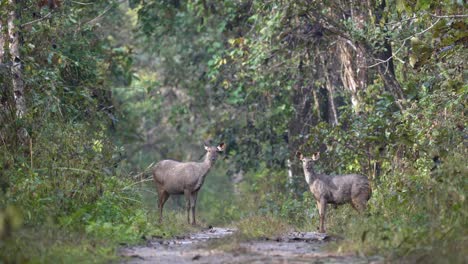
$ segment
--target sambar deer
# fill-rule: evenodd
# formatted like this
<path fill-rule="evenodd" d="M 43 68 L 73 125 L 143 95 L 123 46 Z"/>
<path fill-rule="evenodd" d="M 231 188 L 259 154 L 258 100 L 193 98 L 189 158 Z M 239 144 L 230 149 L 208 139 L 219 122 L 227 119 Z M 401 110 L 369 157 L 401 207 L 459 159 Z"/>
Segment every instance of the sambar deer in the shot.
<path fill-rule="evenodd" d="M 302 161 L 305 179 L 316 201 L 320 219 L 319 232 L 324 233 L 326 232 L 325 225 L 325 219 L 327 204 L 340 205 L 347 203 L 351 204 L 353 208 L 360 212 L 365 211 L 367 203 L 371 196 L 371 189 L 369 181 L 366 176 L 355 174 L 337 175 L 333 176 L 324 174 L 316 174 L 313 168 L 314 162 L 319 159 L 320 153 L 318 152 L 314 153 L 311 157 L 305 157 L 300 151 L 296 152 L 296 156 Z"/>
<path fill-rule="evenodd" d="M 209 146 L 205 143 L 206 156 L 202 162 L 182 162 L 171 160 L 163 160 L 157 163 L 153 168 L 152 172 L 158 195 L 159 200 L 158 204 L 159 212 L 159 222 L 162 223 L 163 207 L 170 195 L 180 195 L 184 194 L 186 199 L 187 220 L 190 225 L 190 209 L 192 213 L 192 225 L 196 225 L 195 212 L 195 208 L 197 199 L 197 195 L 204 182 L 206 175 L 217 159 L 218 153 L 224 151 L 225 147 L 225 143 L 221 143 L 217 146 Z"/>

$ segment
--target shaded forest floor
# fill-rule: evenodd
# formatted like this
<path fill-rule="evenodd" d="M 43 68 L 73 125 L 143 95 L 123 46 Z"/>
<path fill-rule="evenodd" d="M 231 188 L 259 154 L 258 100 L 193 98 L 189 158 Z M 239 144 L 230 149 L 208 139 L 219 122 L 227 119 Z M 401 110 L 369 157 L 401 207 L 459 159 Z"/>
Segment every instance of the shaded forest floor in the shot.
<path fill-rule="evenodd" d="M 146 245 L 126 247 L 121 249 L 121 255 L 125 258 L 123 262 L 136 264 L 147 263 L 313 263 L 380 263 L 384 259 L 377 257 L 366 257 L 347 254 L 328 253 L 324 247 L 335 238 L 326 235 L 313 232 L 292 232 L 276 237 L 252 240 L 239 240 L 235 229 L 215 227 L 211 227 L 197 232 L 182 236 L 177 236 L 172 239 L 164 239 L 156 237 L 147 240 Z"/>

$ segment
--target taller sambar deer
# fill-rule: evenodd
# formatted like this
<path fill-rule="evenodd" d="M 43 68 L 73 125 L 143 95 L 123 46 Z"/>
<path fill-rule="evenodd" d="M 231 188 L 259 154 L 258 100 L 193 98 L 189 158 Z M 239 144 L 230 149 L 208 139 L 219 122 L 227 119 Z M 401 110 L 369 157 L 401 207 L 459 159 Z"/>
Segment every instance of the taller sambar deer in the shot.
<path fill-rule="evenodd" d="M 301 152 L 297 152 L 296 156 L 302 161 L 305 179 L 316 201 L 319 212 L 320 221 L 319 232 L 324 233 L 326 232 L 325 225 L 325 219 L 327 204 L 342 205 L 340 204 L 350 203 L 359 213 L 366 209 L 367 202 L 371 196 L 371 189 L 369 181 L 366 176 L 355 174 L 338 175 L 332 176 L 324 174 L 316 174 L 313 168 L 315 161 L 319 159 L 320 153 L 318 152 L 314 153 L 311 157 L 305 157 Z"/>
<path fill-rule="evenodd" d="M 190 224 L 190 209 L 192 213 L 192 225 L 196 225 L 195 213 L 195 209 L 197 198 L 197 194 L 204 182 L 206 175 L 217 159 L 218 153 L 224 151 L 225 147 L 225 143 L 221 143 L 217 146 L 207 146 L 205 143 L 206 156 L 202 162 L 182 162 L 171 160 L 163 160 L 157 163 L 153 168 L 152 172 L 158 195 L 159 200 L 158 204 L 159 212 L 159 222 L 162 223 L 163 207 L 170 195 L 180 195 L 184 194 L 186 199 L 187 215 L 187 220 Z"/>

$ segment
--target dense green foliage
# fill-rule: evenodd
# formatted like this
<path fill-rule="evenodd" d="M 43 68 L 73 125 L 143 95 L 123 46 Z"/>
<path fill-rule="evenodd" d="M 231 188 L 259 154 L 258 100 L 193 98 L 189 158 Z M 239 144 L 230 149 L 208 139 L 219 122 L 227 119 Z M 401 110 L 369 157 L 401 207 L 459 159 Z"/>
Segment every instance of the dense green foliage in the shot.
<path fill-rule="evenodd" d="M 466 146 L 466 113 L 467 91 L 465 62 L 467 58 L 468 21 L 463 1 L 386 0 L 361 3 L 345 1 L 184 1 L 131 0 L 127 1 L 59 1 L 59 7 L 38 6 L 38 1 L 19 1 L 14 5 L 2 0 L 0 4 L 0 34 L 6 36 L 10 12 L 16 12 L 27 112 L 23 117 L 16 114 L 12 65 L 17 62 L 9 56 L 8 38 L 3 46 L 0 63 L 0 262 L 39 262 L 104 261 L 114 257 L 118 243 L 139 243 L 144 237 L 173 235 L 191 229 L 185 223 L 181 199 L 169 199 L 165 218 L 177 220 L 160 225 L 156 224 L 156 196 L 148 172 L 152 163 L 165 158 L 180 160 L 198 160 L 203 153 L 203 141 L 226 142 L 227 150 L 210 173 L 200 193 L 197 210 L 204 225 L 225 225 L 236 223 L 245 238 L 268 236 L 288 229 L 315 230 L 318 222 L 315 205 L 294 155 L 297 150 L 307 153 L 322 151 L 316 170 L 332 174 L 358 172 L 371 178 L 373 194 L 367 215 L 359 215 L 346 206 L 330 211 L 328 230 L 346 238 L 332 248 L 418 262 L 463 262 L 466 253 L 468 228 Z"/>
<path fill-rule="evenodd" d="M 119 167 L 120 153 L 119 146 L 113 143 L 112 135 L 117 119 L 112 100 L 111 87 L 130 83 L 132 61 L 128 49 L 112 37 L 114 22 L 126 14 L 116 3 L 105 1 L 88 4 L 65 2 L 59 9 L 39 8 L 36 1 L 24 1 L 17 4 L 16 11 L 22 15 L 18 25 L 34 22 L 21 28 L 22 44 L 21 52 L 28 110 L 26 115 L 20 118 L 16 117 L 11 91 L 12 86 L 10 73 L 2 68 L 0 79 L 2 91 L 2 107 L 0 113 L 0 153 L 0 181 L 1 185 L 0 228 L 0 262 L 64 262 L 90 259 L 94 256 L 104 256 L 104 260 L 114 256 L 117 242 L 134 243 L 140 241 L 143 235 L 171 235 L 176 231 L 175 226 L 155 227 L 153 217 L 142 204 L 141 194 L 134 190 L 135 182 Z M 1 23 L 7 20 L 7 12 L 14 8 L 2 0 Z M 20 128 L 25 128 L 29 135 L 26 139 L 19 136 Z M 10 58 L 5 55 L 3 61 L 7 66 Z"/>

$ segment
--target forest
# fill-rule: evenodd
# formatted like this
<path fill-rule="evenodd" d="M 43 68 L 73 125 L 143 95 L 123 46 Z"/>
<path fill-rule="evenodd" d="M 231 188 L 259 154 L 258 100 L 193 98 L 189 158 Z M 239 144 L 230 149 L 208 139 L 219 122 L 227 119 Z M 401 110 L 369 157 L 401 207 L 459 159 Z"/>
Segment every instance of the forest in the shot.
<path fill-rule="evenodd" d="M 154 238 L 169 239 L 213 226 L 235 228 L 235 234 L 209 246 L 225 252 L 238 252 L 242 243 L 281 235 L 291 231 L 316 232 L 319 224 L 318 207 L 305 179 L 301 161 L 295 155 L 299 151 L 308 156 L 320 151 L 315 171 L 331 175 L 356 173 L 368 177 L 372 191 L 365 213 L 357 213 L 349 204 L 327 210 L 327 234 L 337 238 L 326 244 L 326 253 L 378 256 L 382 263 L 466 263 L 468 259 L 468 149 L 467 108 L 468 14 L 466 1 L 458 0 L 325 0 L 225 0 L 0 0 L 0 263 L 104 263 L 125 261 L 121 248 L 142 245 Z M 164 208 L 164 222 L 158 223 L 158 197 L 152 175 L 152 167 L 161 160 L 201 161 L 205 154 L 204 143 L 215 146 L 223 141 L 223 149 L 200 190 L 196 207 L 198 226 L 187 225 L 184 196 L 171 196 Z"/>

